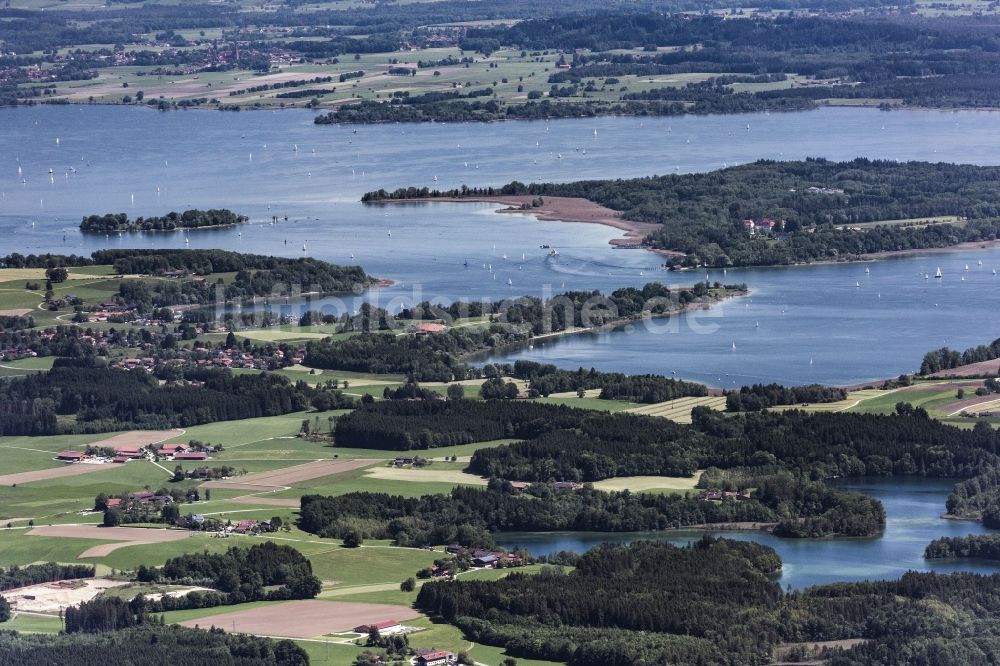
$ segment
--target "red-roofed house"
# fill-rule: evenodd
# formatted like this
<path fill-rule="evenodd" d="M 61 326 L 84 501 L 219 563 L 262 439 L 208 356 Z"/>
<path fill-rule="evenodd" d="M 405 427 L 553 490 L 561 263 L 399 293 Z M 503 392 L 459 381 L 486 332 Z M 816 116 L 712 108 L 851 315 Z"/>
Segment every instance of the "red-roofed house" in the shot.
<path fill-rule="evenodd" d="M 181 452 L 173 455 L 173 460 L 186 460 L 203 461 L 208 459 L 208 454 L 203 452 Z"/>
<path fill-rule="evenodd" d="M 259 521 L 252 519 L 248 519 L 239 521 L 233 529 L 237 532 L 245 533 L 250 531 L 256 527 Z"/>
<path fill-rule="evenodd" d="M 395 620 L 389 620 L 380 622 L 359 625 L 353 629 L 356 633 L 369 634 L 374 627 L 380 634 L 392 634 L 401 632 L 403 628 L 401 624 Z"/>
<path fill-rule="evenodd" d="M 439 333 L 445 331 L 448 327 L 446 325 L 438 323 L 422 323 L 417 326 L 416 334 L 426 334 Z"/>
<path fill-rule="evenodd" d="M 455 655 L 445 650 L 430 649 L 432 650 L 423 650 L 419 651 L 415 663 L 419 666 L 446 666 L 454 663 Z"/>
<path fill-rule="evenodd" d="M 160 447 L 160 455 L 172 455 L 183 452 L 187 451 L 187 446 L 183 444 L 165 444 Z"/>
<path fill-rule="evenodd" d="M 121 506 L 122 502 L 121 498 L 109 498 L 106 503 L 107 508 L 117 508 Z"/>
<path fill-rule="evenodd" d="M 126 446 L 116 446 L 114 449 L 115 453 L 122 456 L 126 456 L 132 458 L 137 458 L 142 457 L 142 451 L 139 447 L 133 446 Z"/>
<path fill-rule="evenodd" d="M 88 457 L 86 453 L 74 451 L 60 451 L 56 457 L 57 459 L 69 462 L 78 462 Z"/>
<path fill-rule="evenodd" d="M 120 455 L 116 455 L 112 460 L 112 462 L 117 463 L 125 463 L 132 459 L 128 456 Z"/>

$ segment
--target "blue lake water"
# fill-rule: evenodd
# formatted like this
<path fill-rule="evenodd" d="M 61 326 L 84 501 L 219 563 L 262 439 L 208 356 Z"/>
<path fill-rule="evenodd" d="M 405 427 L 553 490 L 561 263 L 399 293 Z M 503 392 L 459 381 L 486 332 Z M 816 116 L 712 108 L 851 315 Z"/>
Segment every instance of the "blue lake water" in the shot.
<path fill-rule="evenodd" d="M 980 112 L 897 111 L 828 108 L 805 113 L 667 118 L 608 118 L 488 124 L 438 124 L 341 127 L 313 125 L 311 112 L 159 112 L 132 107 L 46 106 L 0 112 L 0 252 L 89 252 L 104 247 L 179 247 L 216 248 L 362 264 L 373 275 L 394 279 L 395 285 L 342 303 L 331 299 L 318 306 L 355 308 L 364 299 L 392 309 L 424 299 L 443 301 L 557 293 L 564 289 L 608 289 L 655 280 L 687 284 L 703 275 L 662 273 L 658 256 L 641 250 L 615 250 L 607 243 L 618 231 L 597 225 L 539 221 L 528 215 L 497 215 L 491 205 L 443 203 L 369 208 L 357 202 L 364 191 L 406 185 L 451 186 L 499 184 L 515 179 L 544 181 L 702 171 L 760 158 L 869 157 L 996 163 L 1000 150 L 1000 114 Z M 752 296 L 647 328 L 570 338 L 511 352 L 507 357 L 635 372 L 668 372 L 722 386 L 758 381 L 856 383 L 914 370 L 925 351 L 943 344 L 960 348 L 992 340 L 1000 322 L 994 266 L 1000 269 L 999 250 L 978 250 L 902 258 L 872 264 L 868 275 L 859 264 L 711 272 L 709 278 L 748 283 Z M 254 223 L 238 228 L 166 234 L 85 237 L 77 230 L 81 216 L 94 213 L 125 212 L 134 217 L 190 208 L 228 207 L 249 215 Z M 945 280 L 922 279 L 941 265 Z M 541 244 L 558 248 L 559 258 L 548 257 Z M 290 219 L 269 225 L 272 214 Z"/>
<path fill-rule="evenodd" d="M 763 532 L 708 532 L 712 536 L 757 542 L 774 548 L 784 563 L 779 581 L 783 587 L 799 589 L 815 585 L 856 580 L 894 579 L 909 570 L 938 572 L 967 571 L 994 573 L 999 570 L 995 565 L 982 561 L 925 561 L 922 556 L 925 547 L 933 539 L 944 536 L 962 536 L 989 532 L 978 523 L 940 519 L 953 482 L 944 480 L 910 479 L 870 479 L 841 484 L 843 488 L 863 492 L 882 501 L 887 511 L 887 525 L 884 534 L 877 538 L 809 540 L 805 539 L 783 539 Z M 700 538 L 706 532 L 693 530 L 678 530 L 662 532 L 625 533 L 502 533 L 497 537 L 500 544 L 509 548 L 522 547 L 535 555 L 548 555 L 562 550 L 583 552 L 602 542 L 625 543 L 640 539 L 666 540 L 676 545 L 683 545 Z"/>

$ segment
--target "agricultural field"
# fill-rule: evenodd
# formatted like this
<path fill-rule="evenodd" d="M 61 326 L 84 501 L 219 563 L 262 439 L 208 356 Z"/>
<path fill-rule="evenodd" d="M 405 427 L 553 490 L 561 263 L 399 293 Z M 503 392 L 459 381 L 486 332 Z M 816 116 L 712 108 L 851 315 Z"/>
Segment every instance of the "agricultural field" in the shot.
<path fill-rule="evenodd" d="M 631 413 L 652 416 L 659 416 L 680 423 L 691 424 L 691 410 L 696 407 L 703 406 L 718 410 L 724 410 L 726 401 L 724 397 L 714 396 L 704 397 L 686 397 L 660 403 L 633 408 L 628 410 Z"/>

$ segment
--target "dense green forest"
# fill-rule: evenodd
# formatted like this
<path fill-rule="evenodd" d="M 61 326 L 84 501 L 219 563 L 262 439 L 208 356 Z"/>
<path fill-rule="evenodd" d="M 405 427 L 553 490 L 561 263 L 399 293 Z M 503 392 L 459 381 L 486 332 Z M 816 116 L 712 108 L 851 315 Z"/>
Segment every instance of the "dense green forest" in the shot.
<path fill-rule="evenodd" d="M 237 214 L 227 209 L 216 209 L 204 210 L 190 209 L 182 213 L 172 212 L 160 217 L 141 217 L 131 220 L 125 213 L 84 216 L 79 228 L 85 232 L 103 233 L 149 231 L 170 231 L 178 229 L 195 229 L 208 227 L 229 226 L 240 224 L 249 220 L 246 216 Z"/>
<path fill-rule="evenodd" d="M 513 437 L 531 438 L 554 428 L 572 428 L 593 412 L 563 406 L 524 401 L 493 400 L 489 401 L 457 400 L 403 400 L 378 402 L 365 405 L 337 419 L 334 432 L 337 446 L 405 451 L 440 447 Z"/>
<path fill-rule="evenodd" d="M 994 534 L 984 534 L 961 537 L 942 537 L 934 540 L 926 547 L 924 557 L 930 559 L 975 558 L 979 559 L 1000 560 L 1000 535 Z"/>
<path fill-rule="evenodd" d="M 330 393 L 331 404 L 346 405 L 343 395 L 325 388 L 314 389 L 304 382 L 291 383 L 287 378 L 275 374 L 236 375 L 227 370 L 214 368 L 188 368 L 179 377 L 161 385 L 158 377 L 140 370 L 127 371 L 108 368 L 95 359 L 58 359 L 51 371 L 0 380 L 0 435 L 50 435 L 67 432 L 102 432 L 133 429 L 163 429 L 220 421 L 270 416 L 308 409 L 313 399 L 320 393 Z M 72 420 L 60 422 L 60 416 L 73 416 Z"/>
<path fill-rule="evenodd" d="M 70 666 L 107 666 L 111 664 L 133 664 L 139 655 L 143 664 L 153 666 L 180 664 L 187 666 L 309 666 L 308 655 L 292 641 L 284 640 L 279 641 L 242 634 L 226 634 L 220 628 L 208 631 L 177 626 L 159 626 L 151 623 L 130 629 L 92 634 L 56 635 L 23 633 L 0 631 L 0 663 L 24 666 L 50 666 L 55 663 Z"/>
<path fill-rule="evenodd" d="M 962 352 L 945 347 L 928 352 L 924 357 L 921 363 L 919 374 L 926 375 L 967 365 L 1000 358 L 1000 338 L 987 345 L 980 345 L 969 348 Z"/>
<path fill-rule="evenodd" d="M 846 399 L 847 395 L 846 389 L 835 387 L 828 387 L 817 384 L 793 387 L 785 387 L 778 384 L 772 384 L 766 385 L 756 384 L 751 386 L 743 386 L 740 390 L 727 393 L 726 411 L 758 411 L 772 406 L 808 403 L 822 403 L 835 402 Z"/>
<path fill-rule="evenodd" d="M 543 483 L 534 484 L 518 493 L 507 483 L 493 480 L 487 488 L 457 486 L 450 494 L 407 498 L 378 493 L 356 492 L 334 497 L 302 496 L 299 527 L 323 537 L 343 537 L 353 533 L 367 538 L 390 539 L 399 546 L 423 547 L 443 543 L 457 543 L 469 547 L 494 547 L 494 532 L 513 531 L 540 532 L 565 531 L 626 532 L 670 529 L 695 525 L 749 522 L 777 524 L 776 533 L 788 537 L 847 536 L 873 536 L 884 528 L 885 514 L 880 503 L 862 495 L 834 490 L 821 483 L 782 475 L 757 498 L 708 501 L 691 496 L 598 491 L 588 487 L 572 490 Z"/>
<path fill-rule="evenodd" d="M 181 304 L 216 304 L 217 300 L 241 301 L 255 297 L 296 296 L 310 292 L 320 295 L 356 293 L 375 284 L 376 280 L 358 266 L 342 266 L 311 258 L 287 258 L 230 252 L 222 250 L 160 249 L 116 249 L 95 251 L 89 258 L 75 255 L 23 255 L 16 253 L 0 258 L 0 268 L 69 268 L 77 266 L 110 265 L 118 275 L 163 275 L 176 272 L 178 280 L 163 280 L 152 283 L 134 280 L 123 281 L 118 296 L 119 302 L 147 312 L 153 308 Z M 211 281 L 185 278 L 207 276 L 218 273 L 232 273 L 232 279 Z"/>
<path fill-rule="evenodd" d="M 854 257 L 880 252 L 945 247 L 960 243 L 995 240 L 1000 234 L 1000 168 L 941 163 L 880 161 L 860 158 L 847 162 L 833 162 L 823 159 L 783 162 L 765 160 L 706 173 L 660 176 L 632 179 L 529 184 L 514 182 L 498 188 L 465 188 L 447 191 L 403 188 L 391 193 L 381 190 L 365 194 L 363 200 L 372 202 L 402 198 L 522 195 L 582 197 L 621 212 L 625 219 L 660 224 L 645 240 L 649 247 L 683 252 L 685 256 L 667 261 L 678 266 L 713 266 L 770 265 Z M 872 225 L 883 221 L 945 216 L 959 218 L 955 223 Z M 775 219 L 774 231 L 749 234 L 742 221 Z"/>
<path fill-rule="evenodd" d="M 498 581 L 429 582 L 421 588 L 416 605 L 462 628 L 471 640 L 502 646 L 515 657 L 563 661 L 572 666 L 659 666 L 663 664 L 752 665 L 771 663 L 779 643 L 864 639 L 857 647 L 827 655 L 835 666 L 903 664 L 990 664 L 1000 644 L 997 621 L 1000 615 L 1000 575 L 908 573 L 897 581 L 827 585 L 785 595 L 768 574 L 781 564 L 774 551 L 759 545 L 706 538 L 683 549 L 659 542 L 637 542 L 627 546 L 602 544 L 582 556 L 570 574 L 552 568 L 535 577 L 514 573 Z"/>
<path fill-rule="evenodd" d="M 83 565 L 59 564 L 50 562 L 43 564 L 33 564 L 21 567 L 14 565 L 5 570 L 0 567 L 0 591 L 47 582 L 70 579 L 93 577 L 96 569 L 91 565 Z"/>

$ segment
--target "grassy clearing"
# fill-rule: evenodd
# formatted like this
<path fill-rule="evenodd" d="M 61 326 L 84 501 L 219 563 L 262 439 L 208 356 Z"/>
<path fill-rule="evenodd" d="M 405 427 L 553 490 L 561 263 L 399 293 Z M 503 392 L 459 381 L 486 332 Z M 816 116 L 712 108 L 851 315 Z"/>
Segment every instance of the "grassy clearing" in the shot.
<path fill-rule="evenodd" d="M 716 396 L 708 396 L 704 397 L 686 397 L 627 410 L 631 413 L 663 417 L 679 423 L 691 424 L 691 410 L 698 406 L 706 406 L 712 409 L 721 410 L 725 409 L 726 398 Z"/>
<path fill-rule="evenodd" d="M 379 466 L 365 469 L 364 477 L 385 481 L 397 481 L 409 483 L 413 482 L 422 483 L 433 482 L 460 485 L 468 485 L 485 486 L 488 480 L 483 477 L 469 473 L 457 468 L 444 468 L 451 463 L 435 463 L 429 468 L 403 468 Z"/>
<path fill-rule="evenodd" d="M 144 461 L 133 461 L 126 464 L 109 466 L 107 470 L 75 476 L 52 479 L 22 484 L 15 487 L 0 487 L 0 519 L 27 517 L 35 518 L 37 523 L 84 522 L 97 522 L 100 517 L 94 516 L 87 518 L 79 516 L 77 512 L 91 508 L 96 495 L 102 492 L 111 495 L 143 489 L 148 486 L 154 489 L 168 486 L 169 474 L 152 463 Z"/>
<path fill-rule="evenodd" d="M 694 489 L 701 475 L 701 470 L 692 477 L 688 478 L 680 477 L 645 476 L 620 477 L 594 482 L 594 488 L 605 491 L 620 491 L 627 490 L 633 492 L 662 492 L 671 493 L 688 491 Z"/>
<path fill-rule="evenodd" d="M 21 613 L 17 613 L 12 619 L 3 624 L 3 630 L 8 631 L 15 631 L 23 633 L 59 633 L 62 629 L 62 621 L 57 617 Z"/>

